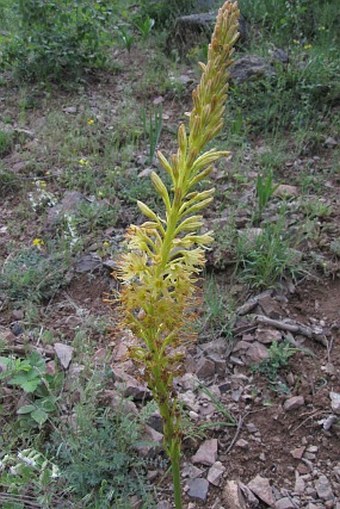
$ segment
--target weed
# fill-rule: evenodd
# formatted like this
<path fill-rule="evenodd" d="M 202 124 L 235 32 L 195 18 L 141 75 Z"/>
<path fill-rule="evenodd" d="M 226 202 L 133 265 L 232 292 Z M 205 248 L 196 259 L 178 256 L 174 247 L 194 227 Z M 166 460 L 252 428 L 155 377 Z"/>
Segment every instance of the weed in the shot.
<path fill-rule="evenodd" d="M 274 185 L 273 180 L 273 176 L 272 171 L 267 171 L 266 175 L 258 174 L 256 182 L 257 209 L 254 216 L 254 222 L 257 223 L 261 222 L 263 212 L 273 194 L 278 187 L 278 185 Z"/>
<path fill-rule="evenodd" d="M 68 260 L 67 253 L 56 253 L 51 250 L 50 254 L 45 253 L 35 247 L 30 248 L 25 248 L 8 258 L 4 264 L 0 276 L 0 286 L 5 292 L 9 299 L 17 302 L 24 301 L 30 301 L 36 303 L 44 301 L 52 297 L 58 288 L 63 284 L 66 271 L 68 267 Z"/>
<path fill-rule="evenodd" d="M 312 200 L 304 201 L 302 208 L 304 212 L 309 219 L 320 218 L 324 218 L 328 217 L 332 214 L 333 210 L 331 205 L 319 199 Z"/>
<path fill-rule="evenodd" d="M 13 144 L 13 136 L 10 132 L 2 130 L 0 130 L 0 157 L 4 157 L 5 156 L 11 151 Z"/>
<path fill-rule="evenodd" d="M 54 434 L 54 441 L 56 452 L 56 460 L 61 474 L 60 479 L 71 494 L 74 502 L 78 501 L 84 509 L 89 508 L 108 509 L 112 507 L 119 509 L 130 509 L 129 496 L 137 495 L 144 500 L 143 508 L 152 507 L 152 501 L 144 477 L 143 471 L 144 463 L 137 454 L 136 447 L 140 438 L 140 429 L 136 420 L 131 418 L 132 415 L 114 414 L 112 410 L 101 411 L 92 408 L 88 402 L 85 407 L 79 405 L 76 409 L 76 427 L 72 426 Z"/>
<path fill-rule="evenodd" d="M 234 322 L 235 317 L 234 314 L 234 308 L 233 303 L 225 298 L 223 289 L 218 284 L 216 280 L 213 276 L 211 276 L 205 279 L 204 290 L 204 306 L 205 312 L 203 316 L 203 322 L 200 327 L 202 335 L 225 336 L 230 337 Z"/>
<path fill-rule="evenodd" d="M 21 423 L 26 427 L 31 428 L 37 425 L 41 427 L 57 409 L 57 398 L 54 394 L 60 388 L 62 381 L 62 376 L 48 374 L 45 361 L 38 353 L 33 352 L 28 358 L 18 359 L 10 357 L 1 357 L 0 360 L 5 369 L 0 375 L 0 380 L 4 380 L 8 385 L 22 389 L 30 397 L 25 405 L 20 406 L 17 412 L 23 422 Z"/>
<path fill-rule="evenodd" d="M 278 224 L 268 224 L 264 225 L 264 229 L 255 234 L 255 238 L 248 238 L 246 233 L 239 235 L 236 247 L 237 258 L 240 271 L 239 276 L 242 281 L 255 288 L 270 287 L 274 285 L 284 276 L 297 277 L 297 275 L 302 273 L 303 269 L 300 257 L 300 253 L 291 248 L 290 242 L 284 233 L 284 228 L 281 220 Z"/>
<path fill-rule="evenodd" d="M 278 379 L 279 371 L 287 366 L 289 360 L 299 349 L 292 347 L 290 343 L 286 340 L 281 342 L 274 341 L 271 345 L 269 351 L 269 357 L 253 367 L 253 371 L 260 373 L 266 376 L 274 390 L 286 391 L 285 385 L 280 381 Z"/>
<path fill-rule="evenodd" d="M 163 110 L 161 105 L 157 108 L 147 116 L 145 109 L 143 110 L 142 115 L 142 119 L 145 139 L 148 143 L 149 151 L 148 164 L 152 164 L 161 134 L 163 122 L 162 117 Z"/>
<path fill-rule="evenodd" d="M 135 40 L 134 36 L 127 28 L 123 27 L 119 27 L 118 31 L 120 39 L 124 45 L 129 54 L 131 52 L 132 46 Z"/>
<path fill-rule="evenodd" d="M 17 193 L 22 187 L 22 182 L 16 174 L 11 171 L 6 170 L 0 168 L 0 198 L 4 198 L 11 194 Z"/>
<path fill-rule="evenodd" d="M 146 18 L 138 20 L 135 21 L 135 24 L 138 30 L 141 35 L 143 41 L 147 40 L 148 36 L 149 37 L 153 27 L 154 27 L 155 21 L 154 19 L 147 16 Z"/>

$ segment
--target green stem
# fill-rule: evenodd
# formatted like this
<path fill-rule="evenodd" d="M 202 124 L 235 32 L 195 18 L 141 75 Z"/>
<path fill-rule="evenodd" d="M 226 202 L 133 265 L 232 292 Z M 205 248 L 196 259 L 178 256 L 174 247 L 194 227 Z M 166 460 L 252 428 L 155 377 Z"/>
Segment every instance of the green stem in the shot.
<path fill-rule="evenodd" d="M 173 440 L 175 441 L 173 447 L 173 451 L 171 455 L 172 472 L 173 480 L 174 493 L 175 509 L 182 509 L 181 485 L 180 472 L 180 442 L 178 438 Z"/>

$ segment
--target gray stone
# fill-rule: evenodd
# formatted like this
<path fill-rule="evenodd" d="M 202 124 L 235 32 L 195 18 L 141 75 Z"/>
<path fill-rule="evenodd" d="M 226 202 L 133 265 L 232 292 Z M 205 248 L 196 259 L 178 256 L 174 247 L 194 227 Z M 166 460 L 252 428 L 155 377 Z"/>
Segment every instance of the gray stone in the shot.
<path fill-rule="evenodd" d="M 66 191 L 62 200 L 60 203 L 49 209 L 47 222 L 50 224 L 54 224 L 55 223 L 66 214 L 70 214 L 75 213 L 81 204 L 85 202 L 85 198 L 80 192 L 74 191 Z"/>
<path fill-rule="evenodd" d="M 208 472 L 207 479 L 209 482 L 215 486 L 219 486 L 221 482 L 224 473 L 226 469 L 221 462 L 217 461 L 211 467 Z"/>
<path fill-rule="evenodd" d="M 115 379 L 115 386 L 121 393 L 125 397 L 131 397 L 136 400 L 144 400 L 150 393 L 150 392 L 145 384 L 140 382 L 130 375 L 125 372 L 119 368 L 115 368 L 113 371 L 113 375 Z"/>
<path fill-rule="evenodd" d="M 217 458 L 218 444 L 217 439 L 208 439 L 201 445 L 196 453 L 192 458 L 192 462 L 202 464 L 207 466 L 211 466 L 215 463 Z"/>
<path fill-rule="evenodd" d="M 274 342 L 279 342 L 282 338 L 282 334 L 279 330 L 275 329 L 268 328 L 262 327 L 258 327 L 255 334 L 256 339 L 261 343 L 266 344 L 270 344 Z"/>
<path fill-rule="evenodd" d="M 251 344 L 247 351 L 246 356 L 247 354 L 247 359 L 252 363 L 258 363 L 268 358 L 269 358 L 269 353 L 267 348 L 262 344 L 257 341 L 256 341 L 252 343 Z"/>
<path fill-rule="evenodd" d="M 59 360 L 63 368 L 66 369 L 68 368 L 71 362 L 73 354 L 74 349 L 70 346 L 62 343 L 55 343 L 54 345 L 54 349 Z"/>
<path fill-rule="evenodd" d="M 296 507 L 293 503 L 289 497 L 284 497 L 276 502 L 275 509 L 295 509 Z"/>
<path fill-rule="evenodd" d="M 203 478 L 197 478 L 189 481 L 188 484 L 189 487 L 188 496 L 193 499 L 198 501 L 205 502 L 207 498 L 209 488 L 209 484 L 207 480 Z"/>
<path fill-rule="evenodd" d="M 172 509 L 172 504 L 170 502 L 164 501 L 162 501 L 157 504 L 157 509 Z"/>
<path fill-rule="evenodd" d="M 275 500 L 273 494 L 272 488 L 270 484 L 269 479 L 263 477 L 258 475 L 248 483 L 248 487 L 260 500 L 264 502 L 271 507 L 275 507 Z"/>
<path fill-rule="evenodd" d="M 227 481 L 223 494 L 223 499 L 226 509 L 247 509 L 246 501 L 241 491 L 239 484 L 235 480 Z"/>
<path fill-rule="evenodd" d="M 271 64 L 266 60 L 262 57 L 255 55 L 248 55 L 243 57 L 238 60 L 231 66 L 229 71 L 231 80 L 240 83 L 251 80 L 262 78 L 269 78 L 275 76 L 275 70 Z"/>
<path fill-rule="evenodd" d="M 335 414 L 340 415 L 340 393 L 334 392 L 330 392 L 331 406 L 332 410 Z"/>
<path fill-rule="evenodd" d="M 163 447 L 163 434 L 159 433 L 148 425 L 144 425 L 144 430 L 142 436 L 142 441 L 138 444 L 136 448 L 138 452 L 141 456 L 145 458 L 149 458 L 157 456 L 162 451 Z"/>
<path fill-rule="evenodd" d="M 297 187 L 292 185 L 280 184 L 276 189 L 273 194 L 278 197 L 283 198 L 291 198 L 299 196 L 299 191 Z"/>
<path fill-rule="evenodd" d="M 210 378 L 210 377 L 214 376 L 215 372 L 215 362 L 210 359 L 205 357 L 201 357 L 197 363 L 196 374 L 200 379 Z"/>
<path fill-rule="evenodd" d="M 338 142 L 332 137 L 328 137 L 325 141 L 325 146 L 329 148 L 335 148 L 338 144 Z"/>
<path fill-rule="evenodd" d="M 300 477 L 298 473 L 296 471 L 296 478 L 295 482 L 294 491 L 296 494 L 301 495 L 304 493 L 306 485 L 304 480 Z"/>
<path fill-rule="evenodd" d="M 80 257 L 77 261 L 75 265 L 75 271 L 78 273 L 91 273 L 95 271 L 96 269 L 100 268 L 102 264 L 99 256 L 93 253 L 88 253 L 90 254 L 85 254 Z"/>
<path fill-rule="evenodd" d="M 284 50 L 280 48 L 275 48 L 272 52 L 271 57 L 272 55 L 272 61 L 275 62 L 279 62 L 285 64 L 287 64 L 289 61 L 289 57 L 288 53 Z"/>
<path fill-rule="evenodd" d="M 315 482 L 315 488 L 317 492 L 319 498 L 323 500 L 332 500 L 334 497 L 331 485 L 329 481 L 325 475 L 321 475 Z"/>
<path fill-rule="evenodd" d="M 304 405 L 304 400 L 303 396 L 296 396 L 289 398 L 284 402 L 283 407 L 286 412 L 292 411 L 297 409 Z"/>
<path fill-rule="evenodd" d="M 243 449 L 247 449 L 249 446 L 249 442 L 243 439 L 239 439 L 235 444 L 235 446 L 240 448 Z"/>

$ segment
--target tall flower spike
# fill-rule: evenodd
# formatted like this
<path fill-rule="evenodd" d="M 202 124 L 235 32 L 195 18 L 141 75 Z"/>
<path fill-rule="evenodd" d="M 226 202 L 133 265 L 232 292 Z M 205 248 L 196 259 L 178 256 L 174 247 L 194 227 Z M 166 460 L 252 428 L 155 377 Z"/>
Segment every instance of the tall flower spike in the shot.
<path fill-rule="evenodd" d="M 180 414 L 173 386 L 173 378 L 180 373 L 186 346 L 191 336 L 186 325 L 190 320 L 190 311 L 193 307 L 196 280 L 205 263 L 204 251 L 212 239 L 210 233 L 200 234 L 202 223 L 201 210 L 211 202 L 214 190 L 194 191 L 197 184 L 207 178 L 212 170 L 212 164 L 229 153 L 224 151 L 210 150 L 202 153 L 204 148 L 219 132 L 223 124 L 224 105 L 227 98 L 228 68 L 232 62 L 233 46 L 238 37 L 238 25 L 239 11 L 236 2 L 227 1 L 218 12 L 215 29 L 209 47 L 207 65 L 201 64 L 203 72 L 198 86 L 193 93 L 193 109 L 189 116 L 189 133 L 182 123 L 178 130 L 178 151 L 168 161 L 162 153 L 158 153 L 159 162 L 172 179 L 172 189 L 168 190 L 161 178 L 154 172 L 150 178 L 165 207 L 164 216 L 152 210 L 142 202 L 138 202 L 139 209 L 149 220 L 140 226 L 130 226 L 127 235 L 127 249 L 119 264 L 119 276 L 123 284 L 120 299 L 126 323 L 140 341 L 139 345 L 130 352 L 133 359 L 142 365 L 145 378 L 159 407 L 164 424 L 164 445 L 172 465 L 176 509 L 182 509 L 179 468 L 181 439 L 180 434 Z"/>

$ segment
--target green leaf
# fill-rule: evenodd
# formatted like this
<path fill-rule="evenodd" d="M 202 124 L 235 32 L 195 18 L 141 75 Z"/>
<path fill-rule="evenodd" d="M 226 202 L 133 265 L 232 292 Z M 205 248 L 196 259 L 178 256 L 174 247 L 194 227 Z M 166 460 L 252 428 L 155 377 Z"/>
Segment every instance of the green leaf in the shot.
<path fill-rule="evenodd" d="M 48 414 L 41 409 L 39 408 L 38 408 L 33 412 L 32 411 L 31 416 L 34 420 L 36 422 L 41 426 L 45 423 L 48 418 Z"/>
<path fill-rule="evenodd" d="M 26 414 L 28 414 L 34 412 L 36 408 L 34 405 L 30 404 L 26 405 L 24 405 L 17 410 L 17 414 L 21 415 Z"/>

